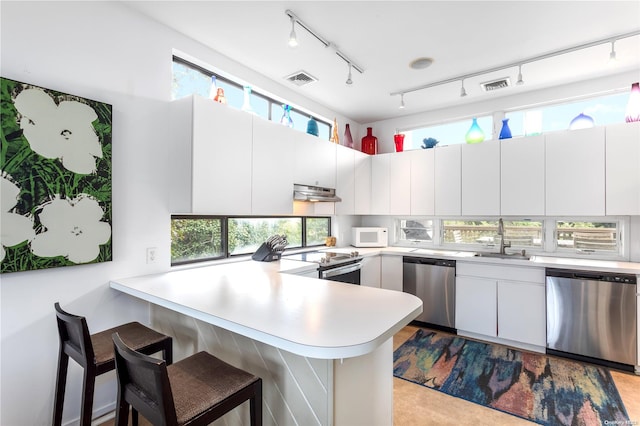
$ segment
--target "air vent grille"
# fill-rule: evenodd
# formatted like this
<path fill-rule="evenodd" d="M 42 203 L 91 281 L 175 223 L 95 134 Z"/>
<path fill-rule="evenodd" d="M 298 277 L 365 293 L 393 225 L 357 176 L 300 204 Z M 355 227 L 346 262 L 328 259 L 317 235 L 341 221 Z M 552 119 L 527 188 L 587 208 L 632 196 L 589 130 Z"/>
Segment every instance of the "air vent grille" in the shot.
<path fill-rule="evenodd" d="M 302 86 L 319 80 L 309 74 L 305 71 L 299 71 L 284 78 L 298 86 Z"/>
<path fill-rule="evenodd" d="M 480 84 L 483 90 L 486 92 L 492 91 L 508 87 L 510 86 L 510 79 L 507 77 L 496 80 L 487 82 L 485 82 Z"/>

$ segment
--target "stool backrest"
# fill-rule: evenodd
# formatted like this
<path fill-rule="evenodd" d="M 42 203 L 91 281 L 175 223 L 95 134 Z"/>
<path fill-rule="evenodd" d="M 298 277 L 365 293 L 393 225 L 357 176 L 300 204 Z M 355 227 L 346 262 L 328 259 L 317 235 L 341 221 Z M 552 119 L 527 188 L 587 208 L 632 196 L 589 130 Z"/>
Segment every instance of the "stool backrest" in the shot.
<path fill-rule="evenodd" d="M 74 315 L 64 311 L 57 301 L 54 306 L 56 311 L 58 330 L 60 340 L 61 350 L 81 365 L 85 367 L 89 367 L 95 364 L 95 357 L 90 335 L 85 317 Z"/>
<path fill-rule="evenodd" d="M 118 404 L 123 399 L 154 425 L 177 425 L 177 416 L 165 361 L 145 355 L 133 350 L 123 342 L 118 333 L 112 335 L 114 343 L 115 360 L 118 383 Z"/>

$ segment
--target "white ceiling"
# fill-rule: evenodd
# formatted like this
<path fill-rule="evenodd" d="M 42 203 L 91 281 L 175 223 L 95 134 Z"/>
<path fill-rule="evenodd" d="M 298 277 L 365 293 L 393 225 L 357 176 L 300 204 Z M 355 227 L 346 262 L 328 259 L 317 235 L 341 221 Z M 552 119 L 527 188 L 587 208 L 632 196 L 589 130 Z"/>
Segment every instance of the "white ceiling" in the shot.
<path fill-rule="evenodd" d="M 640 78 L 640 35 L 616 41 L 617 65 L 607 64 L 611 43 L 524 65 L 522 69 L 525 85 L 516 86 L 518 67 L 513 67 L 465 80 L 466 97 L 460 98 L 460 81 L 405 94 L 406 109 L 399 110 L 400 97 L 391 94 L 435 82 L 477 72 L 617 35 L 640 30 L 640 1 L 511 1 L 164 1 L 124 1 L 127 5 L 325 106 L 359 122 L 364 123 L 533 90 L 635 70 Z M 299 18 L 363 69 L 364 74 L 353 71 L 353 85 L 346 86 L 348 64 L 296 24 L 299 46 L 291 49 L 287 44 L 291 27 L 286 9 L 293 11 Z M 478 83 L 509 76 L 512 87 L 484 94 Z M 299 87 L 283 79 L 301 69 L 318 78 L 317 82 Z M 408 65 L 414 58 L 433 57 L 434 65 L 422 70 L 411 70 Z"/>

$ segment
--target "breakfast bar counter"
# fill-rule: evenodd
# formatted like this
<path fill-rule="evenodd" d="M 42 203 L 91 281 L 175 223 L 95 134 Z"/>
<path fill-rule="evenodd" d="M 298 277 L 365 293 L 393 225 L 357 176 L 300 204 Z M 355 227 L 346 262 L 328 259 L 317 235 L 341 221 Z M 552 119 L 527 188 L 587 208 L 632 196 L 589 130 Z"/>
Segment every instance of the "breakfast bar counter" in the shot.
<path fill-rule="evenodd" d="M 423 311 L 420 299 L 406 293 L 309 278 L 287 273 L 312 267 L 304 262 L 282 260 L 268 263 L 248 261 L 193 268 L 152 275 L 114 280 L 109 284 L 114 289 L 151 303 L 151 326 L 174 337 L 174 359 L 179 359 L 201 350 L 206 350 L 226 361 L 263 378 L 264 425 L 391 425 L 393 408 L 392 355 L 392 336 Z M 238 424 L 246 424 L 247 412 L 245 407 L 234 414 Z"/>

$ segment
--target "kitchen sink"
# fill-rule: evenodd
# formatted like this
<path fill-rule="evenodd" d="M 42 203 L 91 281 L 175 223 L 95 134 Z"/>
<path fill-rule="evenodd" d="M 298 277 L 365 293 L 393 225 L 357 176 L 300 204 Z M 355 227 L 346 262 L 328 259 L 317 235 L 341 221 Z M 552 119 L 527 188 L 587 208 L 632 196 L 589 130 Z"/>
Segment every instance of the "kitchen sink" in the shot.
<path fill-rule="evenodd" d="M 531 256 L 522 252 L 514 253 L 507 253 L 503 254 L 494 252 L 476 252 L 475 255 L 477 257 L 483 257 L 496 258 L 507 259 L 530 260 Z"/>

